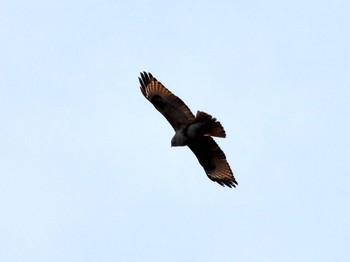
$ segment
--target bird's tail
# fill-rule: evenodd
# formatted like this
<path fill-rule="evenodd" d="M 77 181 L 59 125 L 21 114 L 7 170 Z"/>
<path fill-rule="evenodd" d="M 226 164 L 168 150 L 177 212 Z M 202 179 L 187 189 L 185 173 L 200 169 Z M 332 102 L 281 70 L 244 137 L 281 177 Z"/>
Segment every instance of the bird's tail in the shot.
<path fill-rule="evenodd" d="M 197 122 L 204 123 L 202 133 L 203 131 L 203 135 L 207 136 L 222 137 L 222 138 L 226 137 L 226 134 L 224 129 L 219 121 L 218 121 L 210 115 L 206 113 L 198 110 L 195 118 L 195 122 Z"/>

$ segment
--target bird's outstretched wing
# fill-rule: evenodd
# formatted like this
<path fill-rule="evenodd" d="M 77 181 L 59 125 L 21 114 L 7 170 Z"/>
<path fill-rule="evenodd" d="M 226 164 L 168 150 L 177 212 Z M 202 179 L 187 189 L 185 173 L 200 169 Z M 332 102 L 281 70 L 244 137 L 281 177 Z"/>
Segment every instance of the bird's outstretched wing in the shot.
<path fill-rule="evenodd" d="M 194 116 L 190 110 L 185 104 L 182 100 L 173 94 L 166 88 L 155 78 L 149 73 L 143 72 L 139 78 L 140 84 L 140 88 L 142 93 L 168 121 L 176 131 L 180 129 L 189 123 L 194 120 Z"/>
<path fill-rule="evenodd" d="M 210 137 L 205 137 L 201 136 L 190 140 L 188 144 L 189 147 L 196 156 L 198 160 L 204 169 L 207 175 L 211 180 L 216 182 L 223 186 L 234 187 L 238 184 L 234 177 L 230 167 L 227 161 L 224 153 L 219 147 L 215 141 Z"/>

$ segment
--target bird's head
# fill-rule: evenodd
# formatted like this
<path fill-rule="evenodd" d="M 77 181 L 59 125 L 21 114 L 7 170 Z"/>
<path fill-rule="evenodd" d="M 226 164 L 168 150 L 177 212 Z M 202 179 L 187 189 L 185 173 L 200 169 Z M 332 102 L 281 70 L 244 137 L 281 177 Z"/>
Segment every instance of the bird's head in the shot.
<path fill-rule="evenodd" d="M 185 146 L 187 141 L 187 137 L 185 136 L 181 133 L 176 133 L 172 139 L 171 142 L 171 147 L 176 146 Z"/>

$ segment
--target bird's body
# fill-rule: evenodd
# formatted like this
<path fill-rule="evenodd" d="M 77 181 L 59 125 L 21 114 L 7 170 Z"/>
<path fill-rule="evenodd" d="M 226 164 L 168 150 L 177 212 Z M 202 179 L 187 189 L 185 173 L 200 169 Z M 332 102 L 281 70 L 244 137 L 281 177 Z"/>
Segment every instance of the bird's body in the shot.
<path fill-rule="evenodd" d="M 221 123 L 207 113 L 200 111 L 194 116 L 190 110 L 181 99 L 174 95 L 167 89 L 149 73 L 143 72 L 140 79 L 140 88 L 142 93 L 168 121 L 175 130 L 175 134 L 171 141 L 171 146 L 188 146 L 196 156 L 209 178 L 223 186 L 235 187 L 237 183 L 227 162 L 225 155 L 213 139 L 212 136 L 221 137 L 225 137 L 226 135 Z"/>
<path fill-rule="evenodd" d="M 220 123 L 216 121 L 216 119 L 205 113 L 198 110 L 196 117 L 190 122 L 186 125 L 184 125 L 181 129 L 177 130 L 174 136 L 171 141 L 171 146 L 186 146 L 193 139 L 199 136 L 207 136 L 211 135 L 211 132 L 214 132 L 216 127 L 217 134 L 216 132 L 214 136 L 218 136 L 225 137 L 225 133 Z"/>

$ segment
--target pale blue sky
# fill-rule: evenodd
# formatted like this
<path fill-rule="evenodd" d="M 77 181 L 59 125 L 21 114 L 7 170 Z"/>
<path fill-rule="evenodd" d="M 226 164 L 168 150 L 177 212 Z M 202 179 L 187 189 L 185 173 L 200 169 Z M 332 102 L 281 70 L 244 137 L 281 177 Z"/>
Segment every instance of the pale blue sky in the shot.
<path fill-rule="evenodd" d="M 0 261 L 244 261 L 350 261 L 350 255 L 350 139 L 350 1 L 314 1 L 308 0 L 286 1 L 5 1 L 0 6 Z M 140 93 L 137 77 L 142 70 L 149 71 L 184 101 L 194 111 L 203 110 L 218 118 L 224 126 L 228 135 L 226 139 L 215 139 L 225 152 L 239 184 L 236 189 L 224 188 L 210 181 L 189 149 L 169 147 L 173 131 L 167 122 Z"/>

